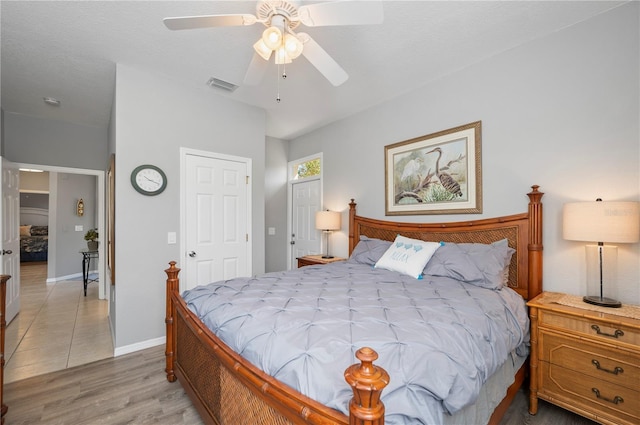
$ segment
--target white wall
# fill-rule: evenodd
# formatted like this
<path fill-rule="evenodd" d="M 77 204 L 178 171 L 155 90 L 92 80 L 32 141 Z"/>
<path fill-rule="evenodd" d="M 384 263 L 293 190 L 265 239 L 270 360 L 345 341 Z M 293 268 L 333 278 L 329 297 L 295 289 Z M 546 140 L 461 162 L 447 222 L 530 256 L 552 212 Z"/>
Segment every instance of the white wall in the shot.
<path fill-rule="evenodd" d="M 167 232 L 176 232 L 180 241 L 179 204 L 179 148 L 183 147 L 251 158 L 253 166 L 252 221 L 253 273 L 264 273 L 264 211 L 265 115 L 263 110 L 230 100 L 218 95 L 203 83 L 201 89 L 119 64 L 117 68 L 114 114 L 111 131 L 115 131 L 116 177 L 116 277 L 115 291 L 116 351 L 121 348 L 165 337 L 165 270 L 170 260 L 176 260 L 179 268 L 182 257 L 177 244 L 167 245 Z M 167 188 L 161 195 L 150 197 L 144 196 L 135 191 L 130 184 L 130 172 L 140 164 L 154 164 L 165 171 L 168 181 Z"/>
<path fill-rule="evenodd" d="M 384 146 L 482 119 L 483 217 L 526 212 L 528 199 L 525 195 L 533 184 L 538 184 L 544 193 L 544 289 L 582 295 L 586 292 L 585 244 L 562 240 L 561 213 L 564 202 L 590 200 L 640 200 L 639 103 L 639 3 L 632 2 L 590 20 L 504 53 L 431 83 L 420 89 L 291 141 L 289 153 L 290 161 L 319 151 L 324 153 L 324 205 L 329 209 L 346 211 L 349 198 L 355 198 L 361 215 L 384 218 Z M 640 305 L 640 244 L 618 246 L 620 300 Z M 478 215 L 425 216 L 402 216 L 405 221 L 452 221 L 472 219 Z M 342 234 L 333 234 L 334 252 L 342 257 L 347 254 L 347 223 L 345 214 Z"/>

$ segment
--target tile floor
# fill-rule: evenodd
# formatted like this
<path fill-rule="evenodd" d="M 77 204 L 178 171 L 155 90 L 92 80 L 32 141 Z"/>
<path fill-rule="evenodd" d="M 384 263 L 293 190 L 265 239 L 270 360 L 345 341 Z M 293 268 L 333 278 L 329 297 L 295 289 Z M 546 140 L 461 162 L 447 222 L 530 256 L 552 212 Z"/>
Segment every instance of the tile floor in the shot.
<path fill-rule="evenodd" d="M 62 281 L 46 285 L 47 264 L 43 263 L 24 263 L 21 267 L 21 311 L 7 327 L 5 347 L 5 369 L 4 382 L 7 383 L 50 372 L 88 363 L 113 356 L 113 348 L 108 315 L 108 301 L 98 299 L 98 288 L 96 283 L 90 283 L 84 298 L 82 280 Z"/>

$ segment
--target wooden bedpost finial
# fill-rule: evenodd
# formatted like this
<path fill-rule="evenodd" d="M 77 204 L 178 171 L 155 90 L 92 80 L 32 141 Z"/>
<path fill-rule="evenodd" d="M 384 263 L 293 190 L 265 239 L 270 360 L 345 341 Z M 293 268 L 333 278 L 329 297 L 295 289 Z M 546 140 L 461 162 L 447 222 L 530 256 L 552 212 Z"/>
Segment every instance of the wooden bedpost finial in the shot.
<path fill-rule="evenodd" d="M 172 295 L 179 296 L 179 281 L 178 274 L 181 270 L 176 267 L 176 261 L 170 261 L 170 267 L 164 271 L 167 275 L 166 286 L 166 316 L 165 320 L 166 328 L 166 347 L 165 351 L 166 361 L 166 366 L 165 370 L 168 382 L 174 382 L 176 378 L 174 371 L 174 352 L 176 344 L 175 338 L 176 332 L 175 327 L 176 325 L 174 320 L 175 310 L 172 300 Z"/>
<path fill-rule="evenodd" d="M 350 256 L 358 241 L 357 241 L 354 234 L 354 226 L 356 211 L 356 205 L 357 205 L 354 199 L 355 198 L 351 198 L 351 202 L 349 204 L 349 236 L 348 234 L 349 242 L 349 250 L 348 252 Z"/>
<path fill-rule="evenodd" d="M 345 379 L 352 388 L 354 395 L 350 403 L 349 409 L 350 413 L 350 425 L 384 425 L 384 405 L 380 400 L 381 392 L 388 384 L 390 379 L 388 373 L 382 368 L 372 364 L 378 358 L 378 354 L 372 349 L 368 347 L 363 347 L 356 352 L 356 357 L 362 362 L 359 364 L 355 364 L 349 367 L 345 372 Z"/>
<path fill-rule="evenodd" d="M 529 281 L 528 288 L 528 299 L 531 299 L 542 292 L 542 263 L 543 259 L 542 255 L 543 247 L 542 239 L 543 211 L 541 199 L 545 193 L 538 191 L 539 185 L 533 185 L 531 192 L 527 194 L 530 200 L 528 209 L 529 217 L 529 242 L 528 246 L 529 256 L 529 268 L 528 277 Z"/>

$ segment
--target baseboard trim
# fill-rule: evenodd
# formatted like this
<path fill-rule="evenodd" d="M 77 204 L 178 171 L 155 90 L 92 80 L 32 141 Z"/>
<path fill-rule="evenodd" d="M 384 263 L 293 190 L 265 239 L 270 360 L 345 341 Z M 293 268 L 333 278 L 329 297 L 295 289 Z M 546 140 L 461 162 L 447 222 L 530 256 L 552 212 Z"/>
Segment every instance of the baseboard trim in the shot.
<path fill-rule="evenodd" d="M 114 353 L 114 357 L 116 357 L 127 354 L 154 347 L 166 344 L 166 336 L 157 338 L 153 339 L 144 341 L 137 343 L 115 348 Z"/>
<path fill-rule="evenodd" d="M 46 280 L 46 284 L 54 284 L 60 281 L 78 280 L 82 280 L 83 276 L 82 273 L 74 273 L 76 274 L 72 274 L 64 276 L 52 278 L 47 278 Z M 89 272 L 89 275 L 94 274 L 98 274 L 98 270 L 93 270 Z"/>
<path fill-rule="evenodd" d="M 48 284 L 52 283 L 56 283 L 60 281 L 72 280 L 77 279 L 82 279 L 83 276 L 82 273 L 74 273 L 76 274 L 71 274 L 69 275 L 52 278 L 47 278 L 46 283 Z"/>

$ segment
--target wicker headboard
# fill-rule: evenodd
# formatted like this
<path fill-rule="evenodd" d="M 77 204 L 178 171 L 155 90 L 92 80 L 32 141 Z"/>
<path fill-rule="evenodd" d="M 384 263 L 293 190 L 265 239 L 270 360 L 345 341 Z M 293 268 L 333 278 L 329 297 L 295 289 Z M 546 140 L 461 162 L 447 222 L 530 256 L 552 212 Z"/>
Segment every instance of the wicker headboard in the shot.
<path fill-rule="evenodd" d="M 379 239 L 393 241 L 398 234 L 408 237 L 428 241 L 439 241 L 459 243 L 490 243 L 507 238 L 509 246 L 516 250 L 510 263 L 508 285 L 527 300 L 533 298 L 542 291 L 542 207 L 541 200 L 543 193 L 538 191 L 538 186 L 534 185 L 528 195 L 530 200 L 528 212 L 520 214 L 486 219 L 444 223 L 405 223 L 359 217 L 356 213 L 356 204 L 352 198 L 350 205 L 349 254 L 351 254 L 361 235 Z"/>

